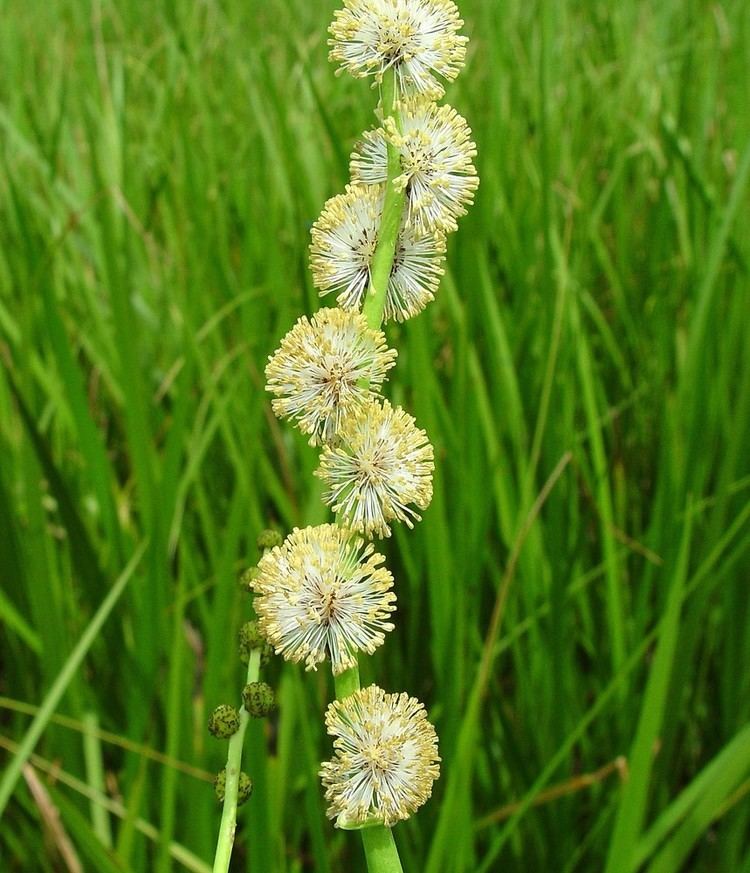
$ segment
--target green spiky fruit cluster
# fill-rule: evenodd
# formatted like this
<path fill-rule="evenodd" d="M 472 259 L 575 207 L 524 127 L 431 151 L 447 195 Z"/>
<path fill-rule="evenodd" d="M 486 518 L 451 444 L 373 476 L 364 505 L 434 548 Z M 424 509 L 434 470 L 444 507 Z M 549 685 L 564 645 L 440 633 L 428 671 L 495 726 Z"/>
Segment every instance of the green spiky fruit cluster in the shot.
<path fill-rule="evenodd" d="M 243 704 L 247 712 L 252 716 L 256 718 L 261 718 L 267 716 L 273 709 L 275 705 L 275 697 L 273 689 L 266 682 L 258 681 L 245 685 L 242 694 Z"/>
<path fill-rule="evenodd" d="M 252 794 L 253 786 L 251 778 L 244 771 L 239 774 L 237 803 L 239 807 L 246 802 Z M 217 797 L 220 802 L 224 802 L 226 783 L 226 770 L 222 769 L 215 778 L 214 785 L 215 792 Z"/>
<path fill-rule="evenodd" d="M 214 709 L 209 718 L 208 723 L 208 729 L 212 736 L 221 739 L 228 739 L 238 730 L 240 723 L 239 715 L 236 709 L 230 705 L 226 704 L 222 704 Z"/>
<path fill-rule="evenodd" d="M 264 550 L 273 548 L 282 544 L 283 538 L 280 533 L 272 529 L 265 529 L 257 536 L 257 545 L 260 550 Z"/>
<path fill-rule="evenodd" d="M 240 628 L 239 639 L 239 653 L 242 663 L 247 664 L 249 660 L 250 653 L 254 650 L 260 650 L 261 654 L 261 664 L 266 664 L 270 658 L 273 651 L 260 631 L 256 621 L 251 621 L 246 623 Z"/>

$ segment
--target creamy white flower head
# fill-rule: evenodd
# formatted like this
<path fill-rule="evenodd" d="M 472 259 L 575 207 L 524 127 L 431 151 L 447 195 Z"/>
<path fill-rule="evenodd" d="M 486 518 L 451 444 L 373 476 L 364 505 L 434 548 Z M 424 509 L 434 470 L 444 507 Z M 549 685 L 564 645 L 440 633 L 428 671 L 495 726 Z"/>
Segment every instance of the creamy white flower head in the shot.
<path fill-rule="evenodd" d="M 390 536 L 389 520 L 396 519 L 413 528 L 413 520 L 420 520 L 420 516 L 410 504 L 426 509 L 432 498 L 433 449 L 424 430 L 416 427 L 414 418 L 399 407 L 393 408 L 389 402 L 371 399 L 359 409 L 342 419 L 336 446 L 324 446 L 316 475 L 326 483 L 327 489 L 323 497 L 351 528 L 368 536 Z"/>
<path fill-rule="evenodd" d="M 391 143 L 399 150 L 402 173 L 395 181 L 396 186 L 406 191 L 408 223 L 421 232 L 437 229 L 448 232 L 457 229 L 456 219 L 466 213 L 466 206 L 471 204 L 479 182 L 472 160 L 476 155 L 476 147 L 471 138 L 471 131 L 464 118 L 451 107 L 422 100 L 410 100 L 405 105 L 401 116 L 400 133 L 391 118 L 386 120 L 384 127 L 365 133 L 352 156 L 351 171 L 353 180 L 370 185 L 384 183 L 387 178 L 387 143 Z"/>
<path fill-rule="evenodd" d="M 321 215 L 313 226 L 310 263 L 314 283 L 322 296 L 331 292 L 337 293 L 337 302 L 345 309 L 360 309 L 370 284 L 370 270 L 377 243 L 384 198 L 384 186 L 347 186 L 346 193 L 331 198 L 326 204 Z M 445 243 L 442 234 L 409 228 L 404 222 L 398 237 L 394 259 L 389 279 L 384 310 L 384 320 L 403 321 L 418 313 L 433 299 L 443 273 Z"/>
<path fill-rule="evenodd" d="M 324 307 L 309 320 L 303 315 L 286 335 L 266 366 L 267 390 L 277 396 L 271 403 L 277 416 L 294 420 L 303 432 L 311 435 L 309 444 L 316 445 L 334 438 L 342 414 L 361 405 L 373 392 L 379 390 L 389 368 L 393 367 L 398 352 L 387 348 L 384 334 L 379 330 L 369 329 L 362 314 Z M 369 387 L 362 388 L 362 379 Z"/>
<path fill-rule="evenodd" d="M 454 80 L 463 66 L 468 38 L 457 34 L 463 24 L 453 0 L 344 0 L 344 8 L 335 12 L 330 29 L 330 59 L 357 77 L 375 76 L 376 84 L 380 82 L 386 70 L 393 68 L 399 95 L 419 93 L 439 98 L 445 91 L 436 75 L 446 80 Z"/>
<path fill-rule="evenodd" d="M 330 703 L 325 717 L 328 734 L 334 737 L 334 755 L 331 761 L 323 762 L 320 773 L 329 807 L 327 813 L 341 827 L 354 827 L 378 821 L 389 827 L 408 817 L 430 797 L 433 783 L 439 776 L 438 740 L 434 728 L 427 719 L 423 704 L 405 694 L 389 694 L 374 685 Z"/>
<path fill-rule="evenodd" d="M 395 609 L 396 595 L 392 593 L 393 577 L 382 565 L 384 558 L 360 538 L 336 525 L 328 524 L 294 530 L 283 543 L 265 554 L 258 564 L 258 574 L 249 582 L 256 595 L 253 602 L 260 628 L 277 653 L 294 662 L 304 661 L 309 671 L 329 656 L 334 675 L 356 665 L 356 652 L 363 651 L 371 654 L 384 640 L 384 633 L 394 628 L 388 617 Z"/>

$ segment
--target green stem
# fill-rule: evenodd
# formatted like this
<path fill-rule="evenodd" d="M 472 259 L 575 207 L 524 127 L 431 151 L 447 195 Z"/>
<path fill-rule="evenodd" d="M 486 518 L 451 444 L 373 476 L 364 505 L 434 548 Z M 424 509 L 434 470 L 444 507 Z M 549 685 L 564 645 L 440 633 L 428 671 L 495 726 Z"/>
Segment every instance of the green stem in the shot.
<path fill-rule="evenodd" d="M 367 296 L 363 306 L 363 313 L 370 328 L 378 328 L 382 321 L 389 281 L 394 259 L 406 198 L 406 189 L 397 190 L 393 182 L 401 173 L 400 155 L 398 149 L 389 142 L 387 146 L 387 179 L 383 210 L 376 249 L 372 260 L 370 282 Z M 396 85 L 394 72 L 390 70 L 385 73 L 382 85 L 382 103 L 383 119 L 392 118 L 400 129 L 400 119 L 396 103 Z"/>
<path fill-rule="evenodd" d="M 380 825 L 372 825 L 360 830 L 369 873 L 403 873 L 398 851 L 390 828 Z M 352 694 L 360 688 L 360 682 L 358 665 L 355 666 L 334 677 L 336 697 L 340 700 Z"/>
<path fill-rule="evenodd" d="M 361 830 L 361 834 L 369 873 L 403 873 L 402 867 L 391 829 L 383 826 L 376 826 Z"/>
<path fill-rule="evenodd" d="M 401 174 L 400 154 L 397 148 L 389 142 L 387 146 L 387 182 L 378 240 L 371 267 L 370 285 L 362 310 L 369 327 L 375 329 L 380 327 L 383 317 L 388 287 L 406 201 L 405 189 L 398 190 L 394 184 L 395 179 Z M 369 873 L 402 873 L 402 867 L 391 829 L 380 824 L 360 829 Z M 395 74 L 390 69 L 384 77 L 382 85 L 382 100 L 383 120 L 392 117 L 400 130 L 400 119 L 396 102 Z M 356 665 L 334 678 L 336 696 L 340 700 L 360 689 L 359 669 Z"/>
<path fill-rule="evenodd" d="M 222 816 L 213 868 L 213 873 L 228 873 L 233 846 L 236 827 L 238 789 L 244 737 L 250 717 L 243 705 L 239 710 L 240 726 L 229 742 L 226 770 L 226 777 Z M 261 651 L 255 649 L 250 652 L 247 673 L 247 683 L 258 682 Z"/>
<path fill-rule="evenodd" d="M 355 666 L 334 677 L 334 681 L 336 697 L 340 700 L 352 694 L 360 688 L 360 681 L 358 665 L 356 663 Z"/>

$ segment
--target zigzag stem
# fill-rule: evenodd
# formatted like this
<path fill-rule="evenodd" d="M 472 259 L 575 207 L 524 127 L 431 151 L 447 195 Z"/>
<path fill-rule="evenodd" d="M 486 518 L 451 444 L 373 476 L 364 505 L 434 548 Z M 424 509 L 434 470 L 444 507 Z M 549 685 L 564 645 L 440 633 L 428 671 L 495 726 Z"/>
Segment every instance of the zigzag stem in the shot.
<path fill-rule="evenodd" d="M 388 170 L 383 210 L 376 248 L 371 266 L 370 283 L 362 311 L 369 328 L 379 329 L 382 322 L 389 281 L 396 251 L 396 247 L 406 201 L 405 188 L 397 189 L 393 181 L 402 173 L 399 150 L 389 141 L 387 146 Z M 360 830 L 369 873 L 402 873 L 402 867 L 391 829 L 382 825 L 373 825 Z M 384 74 L 381 90 L 383 121 L 391 117 L 400 129 L 400 121 L 396 97 L 396 81 L 394 72 L 391 68 Z M 359 667 L 355 666 L 334 677 L 336 697 L 342 699 L 360 689 Z"/>

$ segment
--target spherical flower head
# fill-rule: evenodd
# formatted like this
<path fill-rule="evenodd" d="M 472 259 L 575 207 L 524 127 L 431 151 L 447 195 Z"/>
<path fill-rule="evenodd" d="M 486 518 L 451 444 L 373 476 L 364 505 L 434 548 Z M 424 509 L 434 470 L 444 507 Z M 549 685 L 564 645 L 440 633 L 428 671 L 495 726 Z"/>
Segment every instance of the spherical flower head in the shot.
<path fill-rule="evenodd" d="M 393 68 L 399 95 L 418 93 L 438 98 L 444 93 L 444 87 L 436 75 L 446 80 L 454 80 L 463 66 L 468 38 L 457 34 L 463 24 L 453 0 L 344 0 L 344 8 L 336 12 L 330 28 L 330 58 L 357 78 L 374 75 L 376 84 L 380 83 L 386 71 Z"/>
<path fill-rule="evenodd" d="M 406 190 L 408 223 L 422 233 L 432 230 L 453 231 L 457 228 L 456 219 L 466 213 L 466 206 L 471 203 L 479 182 L 472 160 L 477 154 L 468 124 L 452 107 L 423 100 L 411 100 L 405 104 L 401 117 L 401 131 L 397 129 L 392 119 L 387 119 L 383 127 L 366 133 L 352 156 L 351 173 L 354 181 L 370 185 L 384 183 L 387 178 L 387 146 L 389 142 L 399 150 L 402 174 L 394 181 L 397 186 Z"/>
<path fill-rule="evenodd" d="M 434 780 L 439 776 L 439 759 L 436 732 L 427 719 L 423 704 L 405 694 L 388 694 L 373 684 L 329 705 L 326 716 L 327 731 L 334 739 L 334 757 L 323 764 L 320 773 L 329 805 L 327 813 L 339 827 L 355 827 L 379 821 L 389 827 L 408 817 L 430 797 Z"/>
<path fill-rule="evenodd" d="M 283 339 L 279 348 L 270 358 L 266 368 L 267 390 L 277 395 L 272 404 L 275 415 L 295 421 L 303 432 L 310 435 L 310 444 L 315 445 L 330 441 L 335 437 L 342 414 L 361 405 L 375 391 L 379 390 L 389 368 L 394 365 L 397 351 L 388 349 L 383 331 L 370 329 L 361 314 L 332 308 L 319 310 L 310 320 L 301 317 Z"/>
<path fill-rule="evenodd" d="M 340 306 L 347 310 L 360 310 L 371 281 L 371 266 L 377 245 L 384 199 L 384 186 L 351 185 L 347 187 L 346 193 L 333 197 L 327 202 L 321 215 L 312 228 L 311 257 L 310 262 L 313 280 L 321 296 L 335 291 Z M 404 321 L 420 312 L 433 299 L 443 273 L 445 242 L 442 233 L 420 231 L 405 221 L 400 229 L 386 294 L 384 320 Z"/>
<path fill-rule="evenodd" d="M 413 528 L 413 520 L 420 520 L 420 516 L 409 504 L 426 509 L 432 498 L 433 449 L 424 430 L 416 427 L 414 418 L 399 407 L 393 408 L 389 402 L 372 400 L 360 410 L 342 420 L 337 445 L 324 448 L 316 475 L 328 485 L 324 498 L 352 529 L 368 536 L 390 536 L 389 520 L 396 519 Z"/>
<path fill-rule="evenodd" d="M 294 662 L 304 661 L 307 669 L 315 669 L 326 657 L 330 657 L 333 673 L 337 675 L 356 664 L 356 652 L 363 651 L 371 654 L 384 642 L 384 633 L 394 628 L 388 619 L 395 608 L 395 594 L 391 591 L 394 577 L 382 566 L 384 558 L 374 552 L 373 546 L 336 525 L 327 524 L 293 531 L 283 544 L 265 555 L 258 564 L 260 572 L 252 584 L 256 595 L 253 604 L 264 634 L 278 654 Z"/>

